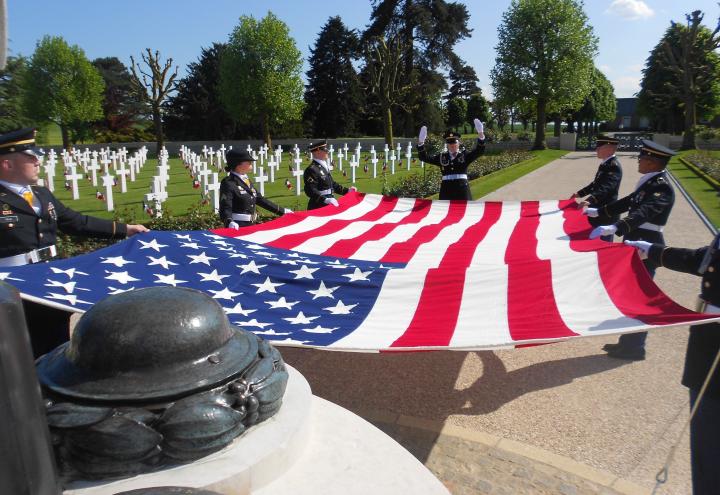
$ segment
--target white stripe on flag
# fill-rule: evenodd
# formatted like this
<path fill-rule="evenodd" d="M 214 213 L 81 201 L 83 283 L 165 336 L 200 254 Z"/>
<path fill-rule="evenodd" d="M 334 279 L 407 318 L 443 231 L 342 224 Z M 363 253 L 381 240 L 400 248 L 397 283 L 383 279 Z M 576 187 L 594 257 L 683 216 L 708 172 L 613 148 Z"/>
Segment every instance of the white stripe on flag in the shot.
<path fill-rule="evenodd" d="M 570 247 L 569 238 L 563 230 L 564 217 L 556 201 L 542 201 L 539 206 L 540 222 L 537 233 L 538 241 L 537 254 L 540 259 L 551 260 L 552 281 L 556 304 L 561 318 L 570 329 L 578 334 L 589 335 L 612 333 L 634 327 L 647 327 L 643 322 L 623 315 L 612 302 L 601 279 L 596 252 L 576 252 Z"/>
<path fill-rule="evenodd" d="M 404 268 L 391 270 L 386 277 L 375 304 L 365 319 L 354 332 L 332 344 L 330 348 L 380 349 L 390 347 L 392 343 L 405 333 L 414 315 L 418 305 L 428 270 L 437 267 L 445 256 L 448 246 L 460 239 L 466 229 L 479 221 L 484 211 L 484 202 L 468 208 L 459 222 L 447 226 L 432 240 L 420 246 L 415 255 Z"/>
<path fill-rule="evenodd" d="M 477 347 L 477 343 L 481 341 L 488 346 L 508 345 L 512 340 L 509 329 L 507 316 L 508 308 L 507 302 L 508 288 L 508 269 L 504 259 L 508 240 L 520 217 L 520 202 L 503 202 L 500 219 L 492 227 L 475 251 L 466 275 L 460 312 L 455 331 L 449 345 L 453 347 L 468 348 Z"/>
<path fill-rule="evenodd" d="M 336 215 L 328 217 L 322 217 L 310 216 L 297 223 L 282 228 L 259 231 L 250 234 L 238 236 L 237 238 L 250 242 L 262 244 L 267 244 L 286 235 L 302 233 L 321 227 L 331 220 L 353 220 L 362 216 L 378 207 L 383 197 L 380 195 L 375 195 L 367 194 L 359 203 Z"/>
<path fill-rule="evenodd" d="M 376 225 L 397 223 L 412 213 L 416 200 L 412 198 L 400 198 L 396 203 L 393 209 L 377 220 L 373 221 L 353 221 L 343 228 L 326 236 L 313 237 L 292 249 L 295 251 L 313 254 L 321 254 L 331 247 L 337 242 L 344 239 L 353 239 L 361 236 Z M 354 254 L 351 259 L 359 259 Z"/>

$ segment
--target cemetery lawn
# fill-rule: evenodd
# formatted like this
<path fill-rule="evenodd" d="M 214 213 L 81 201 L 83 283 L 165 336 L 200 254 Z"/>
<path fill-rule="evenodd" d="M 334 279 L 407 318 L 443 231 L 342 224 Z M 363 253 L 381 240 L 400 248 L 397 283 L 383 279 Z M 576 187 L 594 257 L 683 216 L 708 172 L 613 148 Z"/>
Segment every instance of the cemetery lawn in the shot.
<path fill-rule="evenodd" d="M 115 212 L 106 212 L 106 203 L 96 198 L 96 191 L 105 193 L 104 186 L 93 187 L 87 176 L 78 182 L 80 198 L 73 201 L 71 191 L 65 189 L 60 165 L 56 166 L 55 187 L 55 196 L 67 206 L 77 211 L 102 218 L 113 219 L 133 223 L 148 222 L 152 218 L 143 210 L 143 196 L 150 192 L 152 177 L 156 174 L 157 158 L 149 158 L 134 183 L 127 180 L 127 193 L 120 194 L 120 177 L 113 193 Z M 179 158 L 171 158 L 169 162 L 168 199 L 163 205 L 163 210 L 178 216 L 184 216 L 190 211 L 210 208 L 212 203 L 211 193 L 204 199 L 201 190 L 192 188 L 193 179 Z M 532 158 L 471 182 L 473 197 L 478 198 L 564 155 L 567 151 L 555 150 L 534 151 Z M 381 194 L 383 190 L 404 176 L 424 173 L 416 156 L 409 172 L 407 168 L 407 158 L 395 164 L 396 174 L 392 176 L 390 161 L 384 174 L 382 170 L 383 161 L 379 159 L 377 179 L 372 179 L 372 165 L 369 153 L 363 153 L 356 174 L 356 186 L 360 192 Z M 306 209 L 307 198 L 302 190 L 303 186 L 302 177 L 300 181 L 300 195 L 296 196 L 296 181 L 289 171 L 290 153 L 283 153 L 282 162 L 274 183 L 265 183 L 265 196 L 277 204 L 297 211 Z M 336 159 L 336 168 L 333 172 L 333 178 L 339 183 L 347 187 L 351 185 L 351 169 L 344 160 L 343 166 L 346 176 L 339 170 Z M 305 158 L 300 168 L 306 168 L 310 162 Z M 220 181 L 226 172 L 222 171 L 218 173 Z M 292 188 L 288 189 L 285 183 L 288 178 Z M 260 208 L 259 214 L 270 215 Z M 367 173 L 362 169 L 366 164 L 369 168 Z M 266 165 L 263 173 L 269 175 Z M 210 205 L 203 203 L 209 201 Z"/>
<path fill-rule="evenodd" d="M 690 196 L 715 227 L 720 227 L 720 202 L 718 199 L 718 191 L 680 161 L 679 158 L 687 153 L 691 153 L 693 151 L 684 151 L 671 159 L 668 168 Z M 720 152 L 713 150 L 710 154 L 720 159 Z"/>

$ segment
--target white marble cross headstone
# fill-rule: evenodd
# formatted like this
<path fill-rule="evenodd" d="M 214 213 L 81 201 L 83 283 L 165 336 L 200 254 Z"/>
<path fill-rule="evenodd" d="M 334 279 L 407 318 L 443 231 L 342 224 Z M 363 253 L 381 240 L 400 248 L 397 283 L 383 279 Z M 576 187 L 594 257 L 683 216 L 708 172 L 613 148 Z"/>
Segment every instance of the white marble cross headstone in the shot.
<path fill-rule="evenodd" d="M 351 175 L 351 180 L 352 184 L 355 184 L 356 180 L 356 170 L 357 168 L 360 164 L 359 160 L 358 160 L 354 158 L 350 163 L 350 167 L 352 168 Z"/>
<path fill-rule="evenodd" d="M 304 172 L 301 168 L 302 159 L 300 159 L 299 154 L 299 149 L 298 151 L 298 155 L 294 161 L 295 165 L 295 169 L 292 173 L 296 180 L 296 196 L 300 196 L 300 180 L 304 173 Z"/>
<path fill-rule="evenodd" d="M 97 171 L 101 168 L 98 164 L 97 160 L 95 159 L 94 158 L 89 166 L 87 166 L 87 170 L 91 173 L 92 183 L 93 186 L 96 187 L 98 183 L 97 180 Z"/>
<path fill-rule="evenodd" d="M 396 157 L 393 149 L 390 153 L 391 169 L 391 174 L 395 175 L 395 165 Z"/>
<path fill-rule="evenodd" d="M 264 184 L 268 181 L 269 177 L 264 174 L 264 167 L 259 165 L 258 172 L 254 178 L 255 182 L 259 184 L 260 193 L 263 197 L 265 194 Z"/>
<path fill-rule="evenodd" d="M 218 180 L 218 173 L 214 172 L 212 174 L 212 182 L 208 184 L 207 189 L 212 195 L 213 201 L 213 206 L 215 212 L 219 211 L 219 195 L 220 183 Z"/>
<path fill-rule="evenodd" d="M 107 211 L 114 211 L 113 191 L 114 177 L 107 172 L 102 176 L 103 185 L 105 188 L 105 198 L 107 207 Z"/>
<path fill-rule="evenodd" d="M 275 160 L 274 156 L 270 155 L 268 163 L 269 175 L 269 179 L 270 183 L 274 183 L 275 181 L 275 167 L 277 166 L 277 162 Z"/>
<path fill-rule="evenodd" d="M 121 186 L 121 193 L 127 193 L 127 180 L 126 176 L 130 174 L 130 169 L 125 168 L 123 163 L 121 162 L 116 171 L 116 174 L 121 176 L 120 184 Z M 131 162 L 134 158 L 130 158 Z"/>
<path fill-rule="evenodd" d="M 69 166 L 70 170 L 70 174 L 66 175 L 65 179 L 71 181 L 72 185 L 72 192 L 73 200 L 79 199 L 78 180 L 82 180 L 83 176 L 82 174 L 77 174 L 76 169 L 76 165 L 72 163 Z"/>
<path fill-rule="evenodd" d="M 406 152 L 407 166 L 407 170 L 410 170 L 411 168 L 412 149 L 412 145 L 410 141 L 407 144 Z"/>
<path fill-rule="evenodd" d="M 370 151 L 372 155 L 371 162 L 373 166 L 373 178 L 377 178 L 377 166 L 378 160 L 374 149 Z"/>

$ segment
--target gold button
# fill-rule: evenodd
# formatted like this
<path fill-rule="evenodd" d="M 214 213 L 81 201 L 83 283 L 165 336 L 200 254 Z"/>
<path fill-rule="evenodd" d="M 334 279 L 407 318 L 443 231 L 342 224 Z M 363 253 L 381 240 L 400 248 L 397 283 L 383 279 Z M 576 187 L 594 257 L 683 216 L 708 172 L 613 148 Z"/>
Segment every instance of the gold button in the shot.
<path fill-rule="evenodd" d="M 43 235 L 44 234 L 40 233 L 38 234 L 39 238 L 43 238 Z"/>
<path fill-rule="evenodd" d="M 709 288 L 711 285 L 709 281 L 705 281 L 703 285 L 705 286 L 703 287 Z"/>
<path fill-rule="evenodd" d="M 9 223 L 8 226 L 9 228 L 13 228 L 14 226 L 14 224 L 13 223 Z"/>
<path fill-rule="evenodd" d="M 41 224 L 42 223 L 42 219 L 38 219 L 38 224 Z"/>

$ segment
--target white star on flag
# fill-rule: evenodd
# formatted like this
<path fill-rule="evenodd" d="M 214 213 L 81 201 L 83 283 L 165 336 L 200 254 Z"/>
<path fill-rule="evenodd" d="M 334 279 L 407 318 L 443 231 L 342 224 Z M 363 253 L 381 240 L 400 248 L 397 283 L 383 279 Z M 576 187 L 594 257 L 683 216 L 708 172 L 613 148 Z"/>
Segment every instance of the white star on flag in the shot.
<path fill-rule="evenodd" d="M 112 272 L 106 271 L 105 273 L 110 274 L 104 279 L 114 280 L 124 285 L 132 281 L 132 282 L 140 280 L 134 277 L 130 276 L 127 271 L 121 272 Z"/>
<path fill-rule="evenodd" d="M 338 329 L 340 327 L 327 328 L 317 325 L 316 327 L 312 328 L 308 328 L 300 329 L 303 331 L 308 333 L 325 334 L 332 333 L 333 331 Z"/>
<path fill-rule="evenodd" d="M 184 280 L 179 280 L 175 279 L 175 275 L 176 274 L 172 273 L 168 275 L 158 274 L 153 274 L 159 279 L 154 282 L 159 283 L 170 285 L 174 287 L 181 283 L 188 283 Z"/>
<path fill-rule="evenodd" d="M 71 293 L 75 291 L 76 281 L 71 281 L 64 283 L 58 281 L 48 280 L 49 283 L 43 284 L 48 287 L 60 287 L 64 288 L 67 293 Z M 77 290 L 89 291 L 89 289 L 79 288 Z"/>
<path fill-rule="evenodd" d="M 227 299 L 231 300 L 235 297 L 242 294 L 241 292 L 236 293 L 231 291 L 227 288 L 223 288 L 221 291 L 210 290 L 207 291 L 213 293 L 213 298 L 218 299 Z"/>
<path fill-rule="evenodd" d="M 268 265 L 256 265 L 255 261 L 251 260 L 248 264 L 242 265 L 236 265 L 237 267 L 242 269 L 241 274 L 246 274 L 244 273 L 252 272 L 258 274 L 260 274 L 260 268 L 264 268 Z"/>
<path fill-rule="evenodd" d="M 367 275 L 371 275 L 372 271 L 368 271 L 362 272 L 357 266 L 352 274 L 345 274 L 341 276 L 347 277 L 350 282 L 359 281 L 368 281 Z"/>
<path fill-rule="evenodd" d="M 165 270 L 170 269 L 169 266 L 176 266 L 179 264 L 166 259 L 166 255 L 159 258 L 155 258 L 151 256 L 146 257 L 151 260 L 148 266 L 161 265 Z"/>
<path fill-rule="evenodd" d="M 295 280 L 300 279 L 313 279 L 312 274 L 320 269 L 314 268 L 312 269 L 305 265 L 302 265 L 300 269 L 296 270 L 290 270 L 289 273 L 295 274 Z"/>
<path fill-rule="evenodd" d="M 328 262 L 327 265 L 333 268 L 339 268 L 343 269 L 348 267 L 349 265 L 341 263 L 339 260 L 336 260 L 332 262 Z"/>
<path fill-rule="evenodd" d="M 75 274 L 79 275 L 83 275 L 87 276 L 89 274 L 84 272 L 79 271 L 74 268 L 70 268 L 66 270 L 64 270 L 54 267 L 50 267 L 51 271 L 56 274 L 60 274 L 61 273 L 66 275 L 71 279 L 73 278 Z"/>
<path fill-rule="evenodd" d="M 190 235 L 188 234 L 174 234 L 175 237 L 179 239 L 184 239 L 188 241 L 190 241 L 192 240 Z"/>
<path fill-rule="evenodd" d="M 270 305 L 270 309 L 276 309 L 280 308 L 291 309 L 296 304 L 300 301 L 287 302 L 285 297 L 281 297 L 276 301 L 264 301 Z"/>
<path fill-rule="evenodd" d="M 152 241 L 148 242 L 143 241 L 138 239 L 138 242 L 143 245 L 139 248 L 142 249 L 152 249 L 158 252 L 160 252 L 161 247 L 162 248 L 167 247 L 167 245 L 159 244 L 158 245 L 157 239 L 152 239 Z"/>
<path fill-rule="evenodd" d="M 271 323 L 258 322 L 255 318 L 251 320 L 247 321 L 239 321 L 235 322 L 235 325 L 243 327 L 257 327 L 262 329 L 263 328 L 267 326 L 271 325 Z"/>
<path fill-rule="evenodd" d="M 222 284 L 222 279 L 231 276 L 229 275 L 221 275 L 217 273 L 217 268 L 210 273 L 205 273 L 197 272 L 202 278 L 201 282 L 216 282 Z"/>
<path fill-rule="evenodd" d="M 195 249 L 206 248 L 203 246 L 199 246 L 197 243 L 193 242 L 186 242 L 188 243 L 183 243 L 179 246 L 188 248 Z"/>
<path fill-rule="evenodd" d="M 125 260 L 123 256 L 117 256 L 115 257 L 111 257 L 103 258 L 103 261 L 100 263 L 104 263 L 113 264 L 117 267 L 122 267 L 126 264 L 135 263 L 134 261 L 126 260 Z"/>
<path fill-rule="evenodd" d="M 323 297 L 327 297 L 334 298 L 332 294 L 338 287 L 326 287 L 322 280 L 318 289 L 316 290 L 305 291 L 313 295 L 313 300 L 317 298 Z"/>
<path fill-rule="evenodd" d="M 307 324 L 312 323 L 313 319 L 314 320 L 320 317 L 318 316 L 308 317 L 304 315 L 302 311 L 300 311 L 297 316 L 289 318 L 283 318 L 283 320 L 287 321 L 292 324 Z"/>
<path fill-rule="evenodd" d="M 290 332 L 280 333 L 276 332 L 273 328 L 265 331 L 260 331 L 250 330 L 256 335 L 270 335 L 274 336 L 281 335 L 290 335 Z"/>
<path fill-rule="evenodd" d="M 225 312 L 229 315 L 234 314 L 240 314 L 244 316 L 248 316 L 249 314 L 254 312 L 258 310 L 252 309 L 243 309 L 241 303 L 236 303 L 236 305 L 232 308 L 224 308 Z"/>
<path fill-rule="evenodd" d="M 200 253 L 202 254 L 196 255 L 185 255 L 193 260 L 189 263 L 191 264 L 198 263 L 202 263 L 207 265 L 210 266 L 210 262 L 211 260 L 215 260 L 218 258 L 207 256 L 205 252 Z"/>
<path fill-rule="evenodd" d="M 23 279 L 15 278 L 8 276 L 11 274 L 8 272 L 0 272 L 0 280 L 9 280 L 20 281 L 24 281 Z"/>
<path fill-rule="evenodd" d="M 67 301 L 74 306 L 78 303 L 85 304 L 91 304 L 93 303 L 83 300 L 77 299 L 77 295 L 73 294 L 61 294 L 49 293 L 47 297 L 50 299 L 62 300 Z"/>
<path fill-rule="evenodd" d="M 345 305 L 340 299 L 336 305 L 337 306 L 322 308 L 335 315 L 342 314 L 350 314 L 352 309 L 358 304 Z"/>
<path fill-rule="evenodd" d="M 259 294 L 265 292 L 277 293 L 275 288 L 286 284 L 282 283 L 275 283 L 271 282 L 270 278 L 266 276 L 266 280 L 261 284 L 250 284 L 258 288 L 256 294 Z"/>
<path fill-rule="evenodd" d="M 124 292 L 128 292 L 136 289 L 134 288 L 136 287 L 132 287 L 125 289 L 115 288 L 110 286 L 108 286 L 108 295 L 112 295 L 119 294 Z"/>

